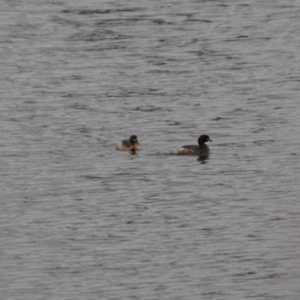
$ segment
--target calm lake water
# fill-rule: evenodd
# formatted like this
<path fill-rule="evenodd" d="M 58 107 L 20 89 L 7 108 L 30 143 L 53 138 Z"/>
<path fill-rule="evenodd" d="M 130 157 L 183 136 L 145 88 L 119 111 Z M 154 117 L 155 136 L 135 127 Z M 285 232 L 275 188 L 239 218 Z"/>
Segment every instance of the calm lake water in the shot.
<path fill-rule="evenodd" d="M 300 1 L 278 1 L 203 1 L 199 0 L 133 1 L 2 0 L 0 4 L 0 87 L 1 91 L 0 112 L 0 188 L 0 291 L 1 299 L 82 300 L 107 299 L 171 299 L 254 300 L 277 299 L 299 300 L 300 292 L 300 164 L 299 160 L 300 138 L 300 74 Z M 209 134 L 211 157 L 203 162 L 194 157 L 176 157 L 177 148 L 185 144 L 196 144 L 200 134 Z M 137 134 L 143 149 L 135 155 L 115 150 L 113 145 L 132 134 Z"/>

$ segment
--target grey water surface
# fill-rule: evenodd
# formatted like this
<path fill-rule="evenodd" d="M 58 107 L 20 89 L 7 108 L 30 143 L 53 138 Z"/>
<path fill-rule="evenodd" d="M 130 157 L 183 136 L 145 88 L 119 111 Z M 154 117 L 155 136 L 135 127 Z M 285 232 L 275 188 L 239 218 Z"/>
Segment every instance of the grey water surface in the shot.
<path fill-rule="evenodd" d="M 300 120 L 299 116 L 300 102 L 300 1 L 246 1 L 156 0 L 152 1 L 2 0 L 0 4 L 0 189 L 0 299 L 82 300 L 103 299 L 195 299 L 231 300 L 300 299 Z M 207 161 L 199 161 L 196 157 L 176 156 L 176 149 L 185 144 L 196 144 L 200 134 L 209 134 L 211 154 Z M 143 150 L 133 155 L 129 152 L 115 151 L 114 145 L 132 134 L 137 134 Z"/>

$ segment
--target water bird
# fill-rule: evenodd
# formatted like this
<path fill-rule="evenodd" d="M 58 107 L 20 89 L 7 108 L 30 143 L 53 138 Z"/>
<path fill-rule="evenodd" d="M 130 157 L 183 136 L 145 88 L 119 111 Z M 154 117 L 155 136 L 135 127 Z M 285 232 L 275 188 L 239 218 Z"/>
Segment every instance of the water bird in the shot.
<path fill-rule="evenodd" d="M 208 157 L 209 153 L 209 148 L 205 143 L 209 141 L 211 141 L 208 135 L 201 135 L 198 139 L 198 145 L 185 145 L 180 148 L 177 153 L 179 155 L 193 155 L 204 156 Z"/>
<path fill-rule="evenodd" d="M 127 151 L 125 150 L 134 151 L 142 149 L 139 143 L 136 135 L 132 135 L 128 138 L 130 139 L 125 139 L 120 142 L 116 144 L 115 148 L 116 150 L 120 150 Z"/>

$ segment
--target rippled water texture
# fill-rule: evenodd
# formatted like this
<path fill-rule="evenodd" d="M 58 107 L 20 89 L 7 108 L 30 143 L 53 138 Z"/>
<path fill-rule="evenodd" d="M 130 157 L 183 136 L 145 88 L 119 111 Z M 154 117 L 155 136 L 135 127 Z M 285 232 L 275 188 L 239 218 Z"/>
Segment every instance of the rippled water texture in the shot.
<path fill-rule="evenodd" d="M 97 299 L 211 299 L 215 300 L 268 299 L 298 300 L 300 293 L 300 199 L 299 152 L 300 140 L 299 97 L 300 1 L 203 1 L 199 0 L 175 1 L 92 1 L 1 0 L 0 5 L 1 70 L 0 75 L 1 100 L 0 105 L 0 185 L 1 189 L 0 210 L 0 299 L 86 300 Z M 175 156 L 177 149 L 184 144 L 196 144 L 199 134 L 210 135 L 211 158 L 203 162 L 194 157 Z M 132 134 L 137 134 L 143 150 L 134 155 L 114 149 L 114 145 Z"/>

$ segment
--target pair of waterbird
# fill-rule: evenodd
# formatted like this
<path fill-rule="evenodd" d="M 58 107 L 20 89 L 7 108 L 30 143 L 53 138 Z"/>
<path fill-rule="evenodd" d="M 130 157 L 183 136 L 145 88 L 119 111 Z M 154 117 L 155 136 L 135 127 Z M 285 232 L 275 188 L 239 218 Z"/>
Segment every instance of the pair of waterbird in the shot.
<path fill-rule="evenodd" d="M 211 141 L 208 135 L 201 135 L 198 139 L 198 145 L 185 145 L 180 148 L 177 152 L 178 155 L 197 155 L 199 156 L 204 155 L 208 155 L 209 153 L 209 148 L 205 143 L 209 141 Z M 132 151 L 141 150 L 142 148 L 138 140 L 136 135 L 132 135 L 128 138 L 130 139 L 125 139 L 120 142 L 115 146 L 116 150 L 128 150 Z"/>

